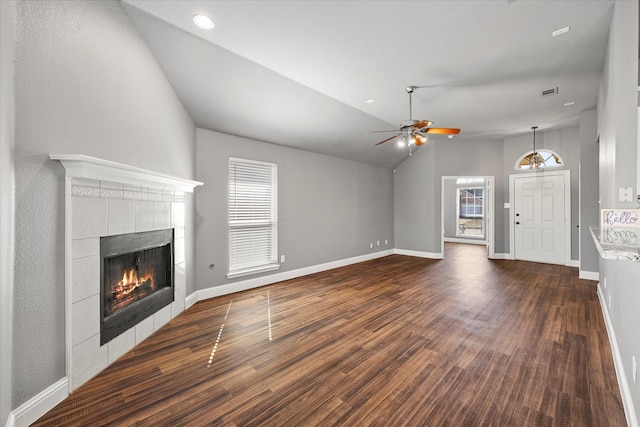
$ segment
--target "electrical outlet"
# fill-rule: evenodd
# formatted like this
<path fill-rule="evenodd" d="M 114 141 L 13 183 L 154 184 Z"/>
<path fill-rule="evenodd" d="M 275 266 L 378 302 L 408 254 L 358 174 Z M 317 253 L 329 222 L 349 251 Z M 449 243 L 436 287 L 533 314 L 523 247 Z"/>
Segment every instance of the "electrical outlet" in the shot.
<path fill-rule="evenodd" d="M 636 384 L 637 384 L 637 365 L 635 356 L 632 356 L 632 375 L 633 383 Z"/>
<path fill-rule="evenodd" d="M 280 260 L 281 263 L 285 263 L 286 259 L 285 255 L 281 255 Z"/>
<path fill-rule="evenodd" d="M 373 247 L 373 243 L 370 243 L 370 249 L 374 248 Z"/>
<path fill-rule="evenodd" d="M 379 240 L 376 242 L 377 246 L 380 246 L 380 241 Z"/>
<path fill-rule="evenodd" d="M 608 307 L 611 308 L 611 294 L 609 294 L 608 297 Z"/>
<path fill-rule="evenodd" d="M 384 242 L 385 245 L 389 244 L 388 243 L 388 239 L 385 239 Z"/>
<path fill-rule="evenodd" d="M 607 279 L 608 278 L 604 277 L 604 289 L 607 289 Z"/>

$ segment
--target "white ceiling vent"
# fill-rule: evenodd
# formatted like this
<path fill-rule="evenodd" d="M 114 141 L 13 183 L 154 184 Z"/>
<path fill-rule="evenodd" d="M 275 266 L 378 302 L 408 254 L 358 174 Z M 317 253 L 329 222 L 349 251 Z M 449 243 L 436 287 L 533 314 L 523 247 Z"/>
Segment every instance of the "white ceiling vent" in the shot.
<path fill-rule="evenodd" d="M 559 89 L 560 88 L 556 87 L 554 88 L 543 90 L 540 92 L 540 96 L 543 97 L 551 96 L 555 95 L 559 93 Z"/>

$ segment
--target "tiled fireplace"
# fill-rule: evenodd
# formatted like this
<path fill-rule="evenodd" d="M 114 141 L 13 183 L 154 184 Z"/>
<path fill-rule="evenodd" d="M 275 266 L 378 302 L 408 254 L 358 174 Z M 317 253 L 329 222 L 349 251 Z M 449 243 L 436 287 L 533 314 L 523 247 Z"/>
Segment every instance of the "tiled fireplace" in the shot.
<path fill-rule="evenodd" d="M 184 212 L 185 192 L 192 192 L 194 187 L 200 183 L 121 164 L 81 155 L 50 155 L 52 159 L 61 161 L 66 168 L 66 308 L 67 372 L 70 392 L 102 370 L 184 310 L 186 293 L 184 238 L 185 229 Z M 125 297 L 132 304 L 119 311 L 130 313 L 138 309 L 133 318 L 112 322 L 118 330 L 105 337 L 104 330 L 113 326 L 110 322 L 116 310 L 105 307 L 105 301 L 110 301 L 114 294 L 123 294 L 135 291 Z M 111 262 L 128 263 L 126 277 L 108 279 L 112 283 L 104 285 L 105 275 L 118 275 L 109 271 Z M 162 288 L 149 306 L 142 306 L 146 292 L 153 286 Z M 147 261 L 145 249 L 162 250 L 153 248 L 165 248 L 160 260 Z M 139 282 L 125 291 L 123 283 L 134 277 Z M 158 270 L 152 284 L 148 269 Z M 115 306 L 126 305 L 116 301 Z"/>

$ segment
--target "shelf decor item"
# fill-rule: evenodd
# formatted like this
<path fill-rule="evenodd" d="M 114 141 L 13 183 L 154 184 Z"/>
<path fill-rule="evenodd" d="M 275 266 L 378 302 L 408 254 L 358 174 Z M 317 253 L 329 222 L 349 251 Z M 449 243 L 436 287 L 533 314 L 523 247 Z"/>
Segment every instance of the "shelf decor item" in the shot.
<path fill-rule="evenodd" d="M 601 227 L 640 227 L 640 209 L 601 209 L 601 219 L 600 223 Z"/>

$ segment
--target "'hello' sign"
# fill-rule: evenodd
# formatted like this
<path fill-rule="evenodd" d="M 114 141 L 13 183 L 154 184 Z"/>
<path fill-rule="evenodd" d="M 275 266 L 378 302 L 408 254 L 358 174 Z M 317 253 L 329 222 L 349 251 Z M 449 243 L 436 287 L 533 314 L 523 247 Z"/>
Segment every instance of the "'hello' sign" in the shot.
<path fill-rule="evenodd" d="M 640 227 L 640 223 L 639 218 L 640 210 L 636 209 L 601 209 L 601 226 L 606 227 Z"/>

